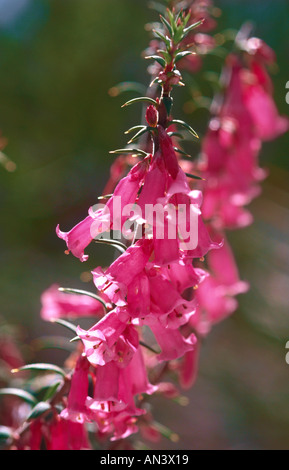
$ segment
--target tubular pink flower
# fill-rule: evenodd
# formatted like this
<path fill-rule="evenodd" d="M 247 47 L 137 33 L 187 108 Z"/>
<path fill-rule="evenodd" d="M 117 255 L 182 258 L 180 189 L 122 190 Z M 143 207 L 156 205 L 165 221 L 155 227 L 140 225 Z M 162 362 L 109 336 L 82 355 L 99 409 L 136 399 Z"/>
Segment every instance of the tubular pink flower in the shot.
<path fill-rule="evenodd" d="M 128 285 L 127 292 L 127 307 L 130 313 L 133 318 L 144 317 L 150 313 L 150 286 L 149 282 L 148 277 L 144 271 L 135 276 L 131 283 Z"/>
<path fill-rule="evenodd" d="M 132 395 L 135 396 L 141 394 L 146 394 L 150 395 L 154 393 L 158 390 L 158 386 L 154 386 L 150 384 L 148 379 L 147 372 L 143 355 L 140 347 L 139 347 L 133 357 L 126 369 L 126 378 L 125 383 L 130 387 Z"/>
<path fill-rule="evenodd" d="M 89 214 L 84 220 L 79 223 L 68 232 L 62 232 L 58 225 L 56 229 L 57 236 L 65 241 L 67 245 L 68 251 L 72 253 L 76 257 L 80 259 L 80 261 L 84 262 L 88 259 L 88 255 L 85 255 L 84 252 L 85 248 L 90 244 L 92 240 L 91 231 L 91 226 L 94 220 Z"/>
<path fill-rule="evenodd" d="M 49 427 L 49 435 L 45 437 L 47 450 L 89 450 L 91 447 L 88 440 L 87 432 L 83 424 L 71 422 L 60 418 L 57 418 Z"/>
<path fill-rule="evenodd" d="M 68 397 L 68 401 L 67 406 L 60 414 L 61 418 L 77 423 L 83 423 L 90 420 L 88 410 L 86 406 L 86 402 L 88 393 L 88 385 L 89 387 L 88 375 L 90 364 L 85 356 L 81 355 L 77 361 L 71 381 L 71 385 L 70 390 Z"/>
<path fill-rule="evenodd" d="M 211 325 L 222 320 L 236 310 L 238 304 L 235 298 L 236 295 L 247 292 L 249 287 L 247 282 L 240 281 L 238 272 L 231 248 L 223 234 L 221 235 L 225 240 L 223 247 L 219 250 L 213 251 L 208 254 L 208 265 L 211 273 L 199 287 L 196 293 L 198 301 L 198 308 L 204 313 L 208 331 L 211 327 Z M 194 317 L 191 321 L 197 326 L 198 321 L 194 322 Z M 201 328 L 205 327 L 202 324 Z"/>
<path fill-rule="evenodd" d="M 188 338 L 185 338 L 178 329 L 173 329 L 167 328 L 162 325 L 159 320 L 152 318 L 149 323 L 148 323 L 161 349 L 161 353 L 156 357 L 160 361 L 168 361 L 180 358 L 187 352 L 193 350 L 197 341 L 195 335 L 191 334 Z"/>
<path fill-rule="evenodd" d="M 289 130 L 289 121 L 288 117 L 280 116 L 275 103 L 271 95 L 267 92 L 264 89 L 260 84 L 254 84 L 247 87 L 245 94 L 245 104 L 253 120 L 257 136 L 264 141 L 270 141 L 283 134 Z"/>
<path fill-rule="evenodd" d="M 197 378 L 198 372 L 199 359 L 200 347 L 200 343 L 201 342 L 197 341 L 193 350 L 188 352 L 181 358 L 180 363 L 178 367 L 179 382 L 182 388 L 187 390 L 191 388 L 194 384 Z"/>
<path fill-rule="evenodd" d="M 118 257 L 104 273 L 101 268 L 96 268 L 92 273 L 95 286 L 103 293 L 114 303 L 119 306 L 125 305 L 128 285 L 131 284 L 135 277 L 143 271 L 151 255 L 153 246 L 151 240 L 142 239 L 127 249 L 125 253 Z"/>
<path fill-rule="evenodd" d="M 95 212 L 93 207 L 90 208 L 88 216 L 74 227 L 68 232 L 62 232 L 58 225 L 56 229 L 57 236 L 65 241 L 67 245 L 68 251 L 78 258 L 83 262 L 88 259 L 88 255 L 84 255 L 84 250 L 92 241 L 96 236 L 108 230 L 110 226 L 108 223 L 112 221 L 115 215 L 116 224 L 121 224 L 124 220 L 120 220 L 118 214 L 115 213 L 113 205 L 114 197 L 119 196 L 121 204 L 120 215 L 122 212 L 122 208 L 130 203 L 134 203 L 140 186 L 147 170 L 149 159 L 145 159 L 133 167 L 127 176 L 120 181 L 115 189 L 114 194 L 103 208 L 96 211 Z"/>
<path fill-rule="evenodd" d="M 117 362 L 120 368 L 126 366 L 132 358 L 138 346 L 138 335 L 135 329 L 132 325 L 127 325 L 129 318 L 128 311 L 117 308 L 108 314 L 93 327 L 87 331 L 78 327 L 77 332 L 83 343 L 86 356 L 89 362 L 93 365 L 98 365 L 102 366 L 111 361 Z"/>
<path fill-rule="evenodd" d="M 158 126 L 159 139 L 161 151 L 166 169 L 173 179 L 176 179 L 179 169 L 178 161 L 176 155 L 173 145 L 172 140 L 162 126 Z"/>
<path fill-rule="evenodd" d="M 145 205 L 151 204 L 153 205 L 157 203 L 159 199 L 163 197 L 165 193 L 167 185 L 167 178 L 168 176 L 162 161 L 160 152 L 157 152 L 154 156 L 152 163 L 144 179 L 144 183 L 141 189 L 141 192 L 138 198 L 137 202 L 142 211 L 142 215 L 145 216 Z"/>
<path fill-rule="evenodd" d="M 102 316 L 104 313 L 104 308 L 101 303 L 92 297 L 75 294 L 71 294 L 60 292 L 58 285 L 54 284 L 42 293 L 41 298 L 42 307 L 41 310 L 41 315 L 42 319 L 50 321 L 57 318 L 93 316 Z M 103 296 L 105 301 L 107 299 Z"/>

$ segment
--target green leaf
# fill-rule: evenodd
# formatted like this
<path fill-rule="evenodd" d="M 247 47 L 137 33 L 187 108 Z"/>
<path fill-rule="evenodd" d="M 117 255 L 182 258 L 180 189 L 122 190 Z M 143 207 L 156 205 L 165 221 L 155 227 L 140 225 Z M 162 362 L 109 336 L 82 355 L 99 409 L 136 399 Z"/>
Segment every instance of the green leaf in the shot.
<path fill-rule="evenodd" d="M 32 409 L 27 418 L 27 421 L 31 420 L 36 419 L 42 415 L 44 413 L 50 410 L 51 409 L 51 405 L 47 402 L 40 402 Z"/>
<path fill-rule="evenodd" d="M 75 325 L 71 323 L 66 320 L 65 320 L 59 318 L 55 318 L 57 319 L 52 319 L 51 322 L 59 324 L 65 327 L 74 333 L 76 333 L 76 331 L 77 327 Z M 62 292 L 64 291 L 60 290 L 62 288 L 58 289 Z"/>
<path fill-rule="evenodd" d="M 169 9 L 167 9 L 167 12 L 169 19 L 170 24 L 174 32 L 176 29 L 176 21 L 174 13 Z"/>
<path fill-rule="evenodd" d="M 198 27 L 203 24 L 204 20 L 203 19 L 199 21 L 194 23 L 187 28 L 186 27 L 183 31 L 183 38 L 187 36 L 192 30 Z"/>
<path fill-rule="evenodd" d="M 170 39 L 159 31 L 157 30 L 153 30 L 154 35 L 161 39 L 166 45 L 167 46 L 171 45 L 170 44 Z"/>
<path fill-rule="evenodd" d="M 123 254 L 126 250 L 127 248 L 124 244 L 119 241 L 115 240 L 105 239 L 99 238 L 101 239 L 95 239 L 94 241 L 97 243 L 103 243 L 105 244 L 114 246 L 117 249 Z"/>
<path fill-rule="evenodd" d="M 156 354 L 159 354 L 160 352 L 155 350 L 154 348 L 148 345 L 142 341 L 139 341 L 139 344 L 152 352 Z"/>
<path fill-rule="evenodd" d="M 37 401 L 35 397 L 33 395 L 26 391 L 21 389 L 13 388 L 3 388 L 1 389 L 0 390 L 0 395 L 4 396 L 5 395 L 11 395 L 19 398 L 24 400 L 27 403 L 33 406 L 37 403 Z"/>
<path fill-rule="evenodd" d="M 36 363 L 32 364 L 29 364 L 24 366 L 17 369 L 12 370 L 13 374 L 22 371 L 29 370 L 34 371 L 53 372 L 59 374 L 64 377 L 66 376 L 65 371 L 59 367 L 53 364 L 41 363 Z"/>
<path fill-rule="evenodd" d="M 183 140 L 184 138 L 182 134 L 177 132 L 168 132 L 168 134 L 170 137 L 174 137 L 174 136 L 179 138 Z"/>
<path fill-rule="evenodd" d="M 61 385 L 64 383 L 59 381 L 49 387 L 47 389 L 43 399 L 44 402 L 47 401 L 53 397 L 57 391 L 60 385 Z"/>
<path fill-rule="evenodd" d="M 173 105 L 173 99 L 172 97 L 164 96 L 162 99 L 166 109 L 168 117 L 169 115 L 170 117 L 172 107 Z"/>
<path fill-rule="evenodd" d="M 4 443 L 10 439 L 13 439 L 13 429 L 9 427 L 4 426 L 0 426 L 0 442 Z"/>
<path fill-rule="evenodd" d="M 204 179 L 196 175 L 191 174 L 189 173 L 185 173 L 187 177 L 198 180 L 203 180 L 204 182 Z"/>
<path fill-rule="evenodd" d="M 179 44 L 181 41 L 183 37 L 183 31 L 184 27 L 185 26 L 181 25 L 177 27 L 175 31 L 174 38 L 173 37 L 174 41 L 175 44 Z"/>
<path fill-rule="evenodd" d="M 74 342 L 81 340 L 79 336 L 76 336 L 70 340 L 71 343 Z"/>
<path fill-rule="evenodd" d="M 188 157 L 192 157 L 184 151 L 176 147 L 173 147 L 176 152 L 182 155 Z"/>
<path fill-rule="evenodd" d="M 117 149 L 108 153 L 113 154 L 131 154 L 137 156 L 139 155 L 145 157 L 147 156 L 147 153 L 144 151 L 140 149 L 130 148 L 126 148 L 124 149 Z"/>
<path fill-rule="evenodd" d="M 147 128 L 147 126 L 141 125 L 136 125 L 138 126 L 134 126 L 132 127 L 126 131 L 125 130 L 125 134 L 128 134 L 137 130 L 139 130 Z"/>
<path fill-rule="evenodd" d="M 122 105 L 122 108 L 130 105 L 136 103 L 143 102 L 147 102 L 151 104 L 157 105 L 157 101 L 149 97 L 138 97 L 133 99 L 132 99 L 128 101 Z"/>
<path fill-rule="evenodd" d="M 77 289 L 69 288 L 59 288 L 58 290 L 61 292 L 67 293 L 71 293 L 75 294 L 84 295 L 91 297 L 100 302 L 106 309 L 106 303 L 101 297 L 96 294 L 86 291 Z M 69 328 L 73 331 L 74 325 L 70 324 L 67 321 L 63 320 L 56 319 L 55 322 L 63 325 Z M 99 240 L 93 240 L 96 242 Z M 75 329 L 74 332 L 76 331 Z"/>
<path fill-rule="evenodd" d="M 163 24 L 167 29 L 169 32 L 172 37 L 173 35 L 173 31 L 172 27 L 169 22 L 168 22 L 164 16 L 160 15 L 160 19 Z"/>
<path fill-rule="evenodd" d="M 165 59 L 162 57 L 157 55 L 154 55 L 150 56 L 146 56 L 145 59 L 150 59 L 154 60 L 160 64 L 163 68 L 165 68 L 167 64 Z"/>
<path fill-rule="evenodd" d="M 113 195 L 113 193 L 105 195 L 103 195 L 98 197 L 97 199 L 100 200 L 111 198 Z"/>
<path fill-rule="evenodd" d="M 135 134 L 128 142 L 128 144 L 130 144 L 136 141 L 140 137 L 147 132 L 149 132 L 150 128 L 146 126 L 145 126 Z"/>
<path fill-rule="evenodd" d="M 191 51 L 182 51 L 184 52 L 180 52 L 176 54 L 175 59 L 175 63 L 176 63 L 183 58 L 189 55 L 191 55 L 195 54 Z"/>
<path fill-rule="evenodd" d="M 184 28 L 185 28 L 191 16 L 191 15 L 190 11 L 184 18 L 183 20 L 183 24 Z"/>
<path fill-rule="evenodd" d="M 195 130 L 193 128 L 183 121 L 179 120 L 174 120 L 170 121 L 170 124 L 176 124 L 180 125 L 188 130 L 192 135 L 198 139 L 199 139 L 199 137 Z"/>

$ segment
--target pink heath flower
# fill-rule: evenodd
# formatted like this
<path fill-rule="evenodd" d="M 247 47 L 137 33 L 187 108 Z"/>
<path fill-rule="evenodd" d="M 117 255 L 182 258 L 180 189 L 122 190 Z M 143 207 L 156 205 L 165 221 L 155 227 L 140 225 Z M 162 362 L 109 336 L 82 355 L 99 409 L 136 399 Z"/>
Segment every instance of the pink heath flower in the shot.
<path fill-rule="evenodd" d="M 127 249 L 126 252 L 119 257 L 110 266 L 105 272 L 99 267 L 92 272 L 95 285 L 99 291 L 103 293 L 116 305 L 121 306 L 126 305 L 127 288 L 137 275 L 141 273 L 146 265 L 152 253 L 152 244 L 151 240 L 141 239 Z"/>
<path fill-rule="evenodd" d="M 115 189 L 114 194 L 105 205 L 97 206 L 97 208 L 91 207 L 88 216 L 74 227 L 68 232 L 62 232 L 58 225 L 56 229 L 57 236 L 66 242 L 68 250 L 75 256 L 79 258 L 82 262 L 88 260 L 88 255 L 84 255 L 84 250 L 92 241 L 95 238 L 102 233 L 111 229 L 117 230 L 121 229 L 123 223 L 127 216 L 123 220 L 117 215 L 122 213 L 123 206 L 134 203 L 136 198 L 144 176 L 147 170 L 149 159 L 145 159 L 133 167 L 127 176 L 120 181 Z M 115 198 L 120 201 L 121 207 L 115 210 L 114 203 Z M 113 219 L 118 227 L 110 226 Z"/>
<path fill-rule="evenodd" d="M 83 354 L 78 359 L 72 376 L 70 389 L 68 397 L 68 401 L 67 406 L 60 414 L 61 418 L 77 423 L 82 423 L 90 421 L 88 410 L 86 406 L 86 402 L 88 394 L 88 389 L 89 383 L 88 376 L 90 365 L 89 361 L 87 359 Z"/>
<path fill-rule="evenodd" d="M 128 325 L 129 315 L 127 309 L 122 309 L 118 307 L 110 312 L 94 326 L 88 330 L 84 330 L 79 327 L 77 329 L 77 333 L 83 342 L 85 354 L 89 362 L 93 365 L 98 365 L 102 366 L 111 361 L 115 361 L 119 367 L 123 367 L 127 365 L 132 358 L 138 346 L 138 333 L 132 325 Z"/>
<path fill-rule="evenodd" d="M 237 309 L 238 305 L 237 301 L 235 297 L 239 294 L 247 292 L 249 287 L 247 283 L 240 280 L 238 271 L 232 250 L 229 245 L 223 233 L 219 235 L 224 240 L 224 244 L 221 249 L 210 252 L 207 257 L 207 261 L 210 274 L 199 287 L 196 293 L 198 301 L 198 309 L 201 317 L 197 316 L 191 320 L 191 324 L 195 326 L 202 334 L 207 334 L 210 330 L 212 325 L 222 320 L 233 313 Z"/>
<path fill-rule="evenodd" d="M 70 293 L 59 292 L 59 285 L 54 284 L 42 293 L 41 298 L 41 302 L 42 306 L 41 311 L 41 315 L 42 319 L 49 321 L 60 318 L 65 318 L 84 317 L 88 316 L 99 317 L 103 316 L 104 312 L 104 308 L 102 304 L 94 298 L 87 296 Z M 104 295 L 103 297 L 104 301 L 109 300 Z"/>
<path fill-rule="evenodd" d="M 284 116 L 280 116 L 274 100 L 272 96 L 258 81 L 256 74 L 252 74 L 252 82 L 245 85 L 245 103 L 254 123 L 256 133 L 261 140 L 268 141 L 275 139 L 289 130 L 289 118 Z"/>
<path fill-rule="evenodd" d="M 90 450 L 91 448 L 88 438 L 86 429 L 84 425 L 80 423 L 70 422 L 62 418 L 56 417 L 52 423 L 48 427 L 45 433 L 45 438 L 46 446 L 47 450 Z"/>

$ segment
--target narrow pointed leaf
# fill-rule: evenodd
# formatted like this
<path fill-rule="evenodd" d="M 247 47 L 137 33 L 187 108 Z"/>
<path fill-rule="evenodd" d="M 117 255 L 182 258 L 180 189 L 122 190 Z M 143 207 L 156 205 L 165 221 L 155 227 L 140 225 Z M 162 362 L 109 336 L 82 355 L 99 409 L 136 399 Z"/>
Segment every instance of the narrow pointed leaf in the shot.
<path fill-rule="evenodd" d="M 189 125 L 183 121 L 179 120 L 174 120 L 170 121 L 170 124 L 176 124 L 180 125 L 189 131 L 192 135 L 198 139 L 199 139 L 199 137 L 195 130 Z"/>
<path fill-rule="evenodd" d="M 176 29 L 176 21 L 174 13 L 169 9 L 167 11 L 168 16 L 170 21 L 169 21 L 171 26 L 174 32 Z"/>
<path fill-rule="evenodd" d="M 147 102 L 151 104 L 157 105 L 157 103 L 153 98 L 145 97 L 138 97 L 133 99 L 132 99 L 123 104 L 122 107 L 125 107 L 135 103 L 143 102 Z"/>
<path fill-rule="evenodd" d="M 54 397 L 55 393 L 57 392 L 59 388 L 63 383 L 64 382 L 56 382 L 56 383 L 52 385 L 52 386 L 48 388 L 43 399 L 44 402 L 47 401 L 53 397 Z"/>
<path fill-rule="evenodd" d="M 144 58 L 146 59 L 150 59 L 154 60 L 160 64 L 163 68 L 165 68 L 167 64 L 165 59 L 163 57 L 156 55 L 151 55 L 153 56 L 148 56 Z"/>
<path fill-rule="evenodd" d="M 118 149 L 108 152 L 111 154 L 121 154 L 119 155 L 126 154 L 131 154 L 137 156 L 139 155 L 145 157 L 147 156 L 147 153 L 144 151 L 140 149 L 130 148 L 126 148 L 122 149 Z"/>
<path fill-rule="evenodd" d="M 79 336 L 76 336 L 70 340 L 71 343 L 74 342 L 81 340 Z"/>
<path fill-rule="evenodd" d="M 170 39 L 159 31 L 157 30 L 153 30 L 153 33 L 158 37 L 168 46 L 170 45 Z"/>
<path fill-rule="evenodd" d="M 111 245 L 115 248 L 119 250 L 122 254 L 126 251 L 127 247 L 122 243 L 120 241 L 107 239 L 103 239 L 99 238 L 101 239 L 95 239 L 94 241 L 97 243 L 101 243 L 109 245 Z"/>
<path fill-rule="evenodd" d="M 112 193 L 111 194 L 103 195 L 98 197 L 97 199 L 101 200 L 110 198 L 114 195 Z"/>
<path fill-rule="evenodd" d="M 159 354 L 160 352 L 155 350 L 155 349 L 142 341 L 139 341 L 139 344 L 152 352 L 156 354 Z"/>
<path fill-rule="evenodd" d="M 134 142 L 140 137 L 144 134 L 150 130 L 148 129 L 150 128 L 146 127 L 144 128 L 138 132 L 129 140 L 128 144 L 130 144 Z"/>
<path fill-rule="evenodd" d="M 185 28 L 187 24 L 191 16 L 191 15 L 190 11 L 185 17 L 183 21 L 183 24 Z"/>
<path fill-rule="evenodd" d="M 33 364 L 29 364 L 22 367 L 21 368 L 12 370 L 13 374 L 18 372 L 28 370 L 33 371 L 52 372 L 59 374 L 65 378 L 66 374 L 64 370 L 57 366 L 53 364 L 41 363 L 35 363 Z"/>
<path fill-rule="evenodd" d="M 175 63 L 176 63 L 183 58 L 189 55 L 193 55 L 195 53 L 191 51 L 182 51 L 184 52 L 180 52 L 176 54 L 175 59 Z"/>
<path fill-rule="evenodd" d="M 196 22 L 183 30 L 183 38 L 187 36 L 191 31 L 203 24 L 204 20 L 203 18 L 202 20 L 201 20 L 197 22 Z"/>
<path fill-rule="evenodd" d="M 204 182 L 204 179 L 196 175 L 191 174 L 189 173 L 185 173 L 187 177 L 198 180 L 203 180 Z"/>
<path fill-rule="evenodd" d="M 35 397 L 33 395 L 26 391 L 21 389 L 13 388 L 4 388 L 0 389 L 0 396 L 8 395 L 15 396 L 15 397 L 23 399 L 25 402 L 33 406 L 36 405 L 37 401 Z"/>
<path fill-rule="evenodd" d="M 172 37 L 173 35 L 173 31 L 172 27 L 169 22 L 168 22 L 164 16 L 160 15 L 161 22 L 162 22 L 165 27 L 166 27 L 169 32 Z"/>
<path fill-rule="evenodd" d="M 40 402 L 32 409 L 27 418 L 27 421 L 31 420 L 36 419 L 42 415 L 44 413 L 50 410 L 51 409 L 51 405 L 47 402 Z"/>
<path fill-rule="evenodd" d="M 128 134 L 135 131 L 147 128 L 147 126 L 141 125 L 136 125 L 138 126 L 134 126 L 129 129 L 126 132 L 125 130 L 125 134 Z"/>
<path fill-rule="evenodd" d="M 178 153 L 182 155 L 188 157 L 192 157 L 184 151 L 176 147 L 174 147 L 174 150 Z"/>
<path fill-rule="evenodd" d="M 96 294 L 86 291 L 77 289 L 69 288 L 59 288 L 58 290 L 61 292 L 68 293 L 72 293 L 81 295 L 85 295 L 93 298 L 101 303 L 106 309 L 106 303 L 101 297 Z M 66 321 L 61 319 L 62 320 L 57 319 L 55 322 L 63 325 L 69 328 L 73 331 L 75 332 L 74 325 L 70 324 Z M 102 240 L 93 240 L 96 242 Z"/>
<path fill-rule="evenodd" d="M 171 137 L 177 137 L 183 140 L 184 138 L 182 134 L 177 132 L 168 132 L 168 135 Z"/>

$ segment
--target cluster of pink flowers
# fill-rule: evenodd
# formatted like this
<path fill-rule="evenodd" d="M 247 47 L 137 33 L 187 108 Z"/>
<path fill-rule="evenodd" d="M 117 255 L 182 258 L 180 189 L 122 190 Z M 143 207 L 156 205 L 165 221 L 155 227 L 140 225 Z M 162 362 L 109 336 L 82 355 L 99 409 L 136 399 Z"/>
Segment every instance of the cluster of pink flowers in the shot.
<path fill-rule="evenodd" d="M 214 239 L 225 241 L 221 250 L 208 252 L 207 261 L 210 274 L 201 285 L 197 293 L 200 309 L 203 313 L 204 321 L 200 323 L 203 333 L 210 330 L 210 325 L 234 312 L 237 308 L 236 295 L 245 292 L 249 287 L 247 283 L 240 281 L 234 255 L 226 237 L 226 231 L 245 227 L 252 223 L 253 219 L 246 206 L 261 192 L 260 182 L 266 177 L 266 171 L 259 166 L 259 157 L 263 141 L 272 140 L 289 130 L 289 118 L 279 115 L 273 96 L 273 86 L 266 67 L 274 63 L 275 55 L 271 48 L 258 38 L 244 38 L 239 42 L 240 54 L 231 54 L 227 56 L 222 76 L 223 94 L 219 94 L 212 107 L 212 116 L 202 143 L 202 158 L 196 163 L 182 162 L 187 171 L 196 172 L 204 178 L 201 188 L 203 193 L 202 213 L 207 226 Z"/>
<path fill-rule="evenodd" d="M 152 234 L 150 238 L 140 237 L 104 271 L 100 266 L 92 270 L 93 280 L 99 294 L 106 303 L 107 312 L 89 331 L 78 327 L 77 332 L 83 348 L 76 365 L 67 405 L 59 417 L 81 426 L 90 421 L 96 422 L 99 437 L 107 437 L 113 440 L 122 439 L 139 430 L 139 426 L 150 428 L 150 419 L 146 423 L 140 397 L 167 390 L 164 383 L 150 384 L 148 376 L 149 368 L 163 362 L 173 362 L 181 387 L 190 388 L 196 377 L 201 339 L 207 335 L 213 325 L 234 312 L 237 307 L 236 295 L 247 291 L 248 284 L 240 280 L 234 256 L 226 236 L 226 230 L 244 227 L 252 222 L 252 216 L 245 208 L 260 191 L 260 183 L 266 174 L 257 164 L 262 141 L 273 139 L 288 129 L 288 119 L 279 116 L 272 95 L 272 84 L 265 66 L 275 59 L 271 49 L 258 39 L 251 38 L 241 41 L 242 56 L 230 54 L 227 58 L 223 74 L 224 94 L 219 96 L 202 145 L 202 159 L 195 163 L 177 157 L 168 122 L 161 123 L 158 106 L 160 102 L 147 108 L 146 118 L 149 126 L 155 130 L 155 152 L 138 161 L 126 175 L 125 168 L 133 161 L 131 157 L 118 158 L 112 168 L 111 179 L 108 185 L 113 192 L 105 207 L 112 213 L 114 197 L 121 197 L 122 206 L 138 204 L 142 209 L 147 204 L 184 204 L 188 212 L 193 203 L 198 212 L 198 245 L 192 250 L 181 249 L 179 237 L 159 239 Z M 57 231 L 58 236 L 66 242 L 68 250 L 82 261 L 88 260 L 85 250 L 93 239 L 93 224 L 97 221 L 98 234 L 107 229 L 104 223 L 104 209 L 94 212 L 91 207 L 86 218 L 68 232 Z M 84 314 L 102 315 L 103 309 L 96 300 L 87 297 L 85 303 L 72 293 L 69 301 L 68 296 L 55 290 L 45 294 L 42 317 L 61 316 L 74 310 L 80 316 Z M 167 69 L 161 72 L 158 65 L 152 70 L 162 84 L 170 87 L 178 83 L 181 77 Z M 144 347 L 143 332 L 148 326 L 156 340 L 158 352 L 151 354 Z M 198 174 L 204 181 L 191 183 L 184 171 Z M 181 60 L 182 67 L 190 68 L 195 56 Z M 203 42 L 209 47 L 214 47 L 206 34 L 198 33 Z M 88 396 L 88 375 L 92 376 L 93 392 Z M 121 226 L 129 219 L 128 215 L 121 218 Z M 214 26 L 207 20 L 207 31 Z M 206 270 L 201 266 L 206 255 Z M 167 217 L 164 225 L 171 223 Z M 79 432 L 81 442 L 84 432 Z M 108 229 L 115 229 L 112 223 Z"/>
<path fill-rule="evenodd" d="M 193 265 L 195 259 L 203 258 L 211 249 L 218 249 L 222 242 L 212 241 L 201 217 L 202 195 L 200 191 L 190 189 L 186 175 L 180 167 L 168 132 L 161 125 L 155 127 L 159 142 L 159 149 L 135 165 L 116 187 L 113 196 L 108 200 L 106 207 L 112 207 L 113 198 L 117 195 L 121 197 L 123 204 L 136 203 L 140 206 L 159 203 L 165 206 L 169 203 L 176 205 L 181 202 L 189 211 L 192 204 L 198 209 L 198 244 L 195 249 L 181 250 L 179 237 L 159 239 L 153 235 L 149 238 L 142 237 L 134 243 L 105 270 L 100 267 L 95 268 L 92 273 L 95 286 L 106 303 L 107 313 L 89 330 L 77 329 L 77 333 L 83 344 L 83 352 L 79 359 L 74 373 L 67 407 L 61 414 L 61 418 L 81 423 L 92 420 L 96 422 L 100 435 L 108 435 L 115 439 L 123 438 L 138 430 L 135 418 L 144 414 L 145 410 L 135 405 L 139 395 L 155 393 L 159 385 L 150 385 L 147 373 L 143 341 L 143 329 L 148 326 L 155 337 L 159 351 L 155 359 L 160 362 L 176 360 L 196 351 L 198 340 L 194 333 L 184 334 L 184 328 L 197 313 L 197 289 L 207 276 L 205 271 Z M 95 300 L 87 297 L 85 305 L 82 300 L 75 306 L 77 295 L 60 293 L 54 287 L 44 294 L 42 316 L 46 318 L 56 318 L 74 310 L 79 314 L 100 313 Z M 57 229 L 58 235 L 66 241 L 68 250 L 84 261 L 88 258 L 84 251 L 92 240 L 91 229 L 95 219 L 101 219 L 102 210 L 91 214 L 66 234 Z M 92 396 L 88 396 L 88 379 L 89 369 L 93 376 L 94 390 Z M 185 374 L 192 375 L 188 370 L 194 362 L 194 355 L 190 354 L 191 361 L 187 363 Z M 150 106 L 148 114 L 153 111 Z"/>
<path fill-rule="evenodd" d="M 96 292 L 89 295 L 61 292 L 56 284 L 43 293 L 41 317 L 45 320 L 76 320 L 81 324 L 84 316 L 94 320 L 94 325 L 88 329 L 76 326 L 77 349 L 69 359 L 72 374 L 65 377 L 63 388 L 60 392 L 61 410 L 51 409 L 52 419 L 33 421 L 17 448 L 39 449 L 44 439 L 47 450 L 92 448 L 87 429 L 92 424 L 99 443 L 103 440 L 120 441 L 140 431 L 145 438 L 159 439 L 159 433 L 144 399 L 155 393 L 174 398 L 179 394 L 178 388 L 163 377 L 166 366 L 177 375 L 180 386 L 185 389 L 191 387 L 197 376 L 199 354 L 203 338 L 209 333 L 213 325 L 234 312 L 238 305 L 236 296 L 247 291 L 249 285 L 240 279 L 233 252 L 228 242 L 227 231 L 244 227 L 252 222 L 252 217 L 245 207 L 260 193 L 260 183 L 267 173 L 258 166 L 262 142 L 276 138 L 289 129 L 288 119 L 279 115 L 273 99 L 273 86 L 266 67 L 275 60 L 273 51 L 258 38 L 238 38 L 239 54 L 228 54 L 222 76 L 223 91 L 213 103 L 211 118 L 202 144 L 201 159 L 193 162 L 180 156 L 175 125 L 180 124 L 194 133 L 186 123 L 171 119 L 171 90 L 183 80 L 175 64 L 180 53 L 180 69 L 196 70 L 201 66 L 200 55 L 189 55 L 186 50 L 192 40 L 200 54 L 210 51 L 216 45 L 208 33 L 216 24 L 209 14 L 211 0 L 195 0 L 191 5 L 193 13 L 189 19 L 185 12 L 180 12 L 176 21 L 172 20 L 172 39 L 160 32 L 150 46 L 150 54 L 159 50 L 160 37 L 167 45 L 167 51 L 150 69 L 154 83 L 161 85 L 161 98 L 146 98 L 150 103 L 146 111 L 146 125 L 133 128 L 149 136 L 135 158 L 124 153 L 111 166 L 111 176 L 104 191 L 106 202 L 103 206 L 90 207 L 87 216 L 68 232 L 56 229 L 58 237 L 66 242 L 67 251 L 84 263 L 88 260 L 88 245 L 121 229 L 127 235 L 121 244 L 123 252 L 107 267 L 96 266 L 91 273 Z M 191 247 L 170 216 L 169 207 L 175 207 L 179 218 L 181 206 L 188 222 L 193 211 L 196 244 Z M 159 205 L 163 210 L 163 237 L 158 237 L 158 221 L 145 219 L 145 208 Z M 193 24 L 200 21 L 201 30 L 195 33 Z M 131 215 L 137 205 L 142 215 Z M 179 33 L 185 53 L 176 39 Z M 186 222 L 186 234 L 190 234 L 191 226 Z M 152 224 L 151 230 L 146 232 L 147 224 Z M 162 20 L 170 32 L 170 24 Z M 161 373 L 152 373 L 160 368 Z"/>

